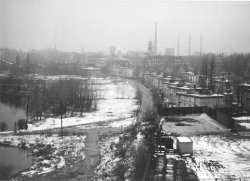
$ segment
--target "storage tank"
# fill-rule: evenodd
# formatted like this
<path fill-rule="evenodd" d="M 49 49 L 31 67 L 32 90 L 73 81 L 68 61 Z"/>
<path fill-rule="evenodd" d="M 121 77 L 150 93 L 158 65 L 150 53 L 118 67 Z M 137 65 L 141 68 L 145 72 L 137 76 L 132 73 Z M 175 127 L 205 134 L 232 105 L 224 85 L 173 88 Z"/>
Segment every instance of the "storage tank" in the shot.
<path fill-rule="evenodd" d="M 177 137 L 177 150 L 178 150 L 180 154 L 191 154 L 192 156 L 193 152 L 193 141 L 188 137 Z"/>

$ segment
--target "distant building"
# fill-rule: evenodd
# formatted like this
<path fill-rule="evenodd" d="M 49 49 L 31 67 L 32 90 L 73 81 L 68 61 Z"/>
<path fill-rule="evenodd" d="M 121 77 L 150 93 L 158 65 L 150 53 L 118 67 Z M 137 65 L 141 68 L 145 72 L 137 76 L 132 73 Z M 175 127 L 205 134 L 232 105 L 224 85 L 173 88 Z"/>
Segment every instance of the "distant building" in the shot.
<path fill-rule="evenodd" d="M 110 56 L 113 57 L 116 55 L 116 47 L 115 46 L 111 46 L 110 49 Z"/>
<path fill-rule="evenodd" d="M 250 84 L 244 83 L 242 84 L 236 85 L 236 94 L 237 100 L 240 106 L 245 107 L 250 107 Z"/>
<path fill-rule="evenodd" d="M 166 48 L 165 51 L 165 55 L 168 56 L 174 56 L 174 48 Z"/>
<path fill-rule="evenodd" d="M 113 68 L 112 66 L 111 73 L 112 75 L 117 76 L 125 77 L 129 78 L 133 78 L 134 76 L 134 69 L 129 67 L 122 67 L 114 66 Z"/>
<path fill-rule="evenodd" d="M 81 67 L 82 73 L 83 76 L 90 77 L 101 77 L 101 69 L 100 68 L 90 67 Z"/>
<path fill-rule="evenodd" d="M 149 41 L 148 44 L 148 55 L 151 55 L 152 56 L 154 52 L 153 51 L 153 45 L 152 41 Z"/>
<path fill-rule="evenodd" d="M 122 67 L 121 70 L 121 75 L 122 77 L 133 78 L 134 76 L 134 69 L 129 67 Z"/>
<path fill-rule="evenodd" d="M 120 57 L 122 56 L 122 54 L 120 50 L 117 51 L 117 56 Z"/>
<path fill-rule="evenodd" d="M 195 93 L 188 93 L 182 92 L 178 92 L 176 93 L 177 99 L 177 106 L 180 107 L 186 107 L 203 106 L 207 106 L 212 108 L 219 107 L 223 107 L 224 105 L 224 96 L 220 94 L 215 94 L 207 95 Z"/>

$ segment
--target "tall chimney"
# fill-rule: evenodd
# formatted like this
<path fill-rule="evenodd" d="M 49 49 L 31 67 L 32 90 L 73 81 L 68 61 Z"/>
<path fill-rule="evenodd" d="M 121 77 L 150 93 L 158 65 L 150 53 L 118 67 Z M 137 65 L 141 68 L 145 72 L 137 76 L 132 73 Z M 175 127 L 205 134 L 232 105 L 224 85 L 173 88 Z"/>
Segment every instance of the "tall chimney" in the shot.
<path fill-rule="evenodd" d="M 202 56 L 202 35 L 200 35 L 200 56 Z"/>
<path fill-rule="evenodd" d="M 191 37 L 189 35 L 189 57 L 191 54 Z"/>
<path fill-rule="evenodd" d="M 155 55 L 157 55 L 157 23 L 155 23 Z"/>
<path fill-rule="evenodd" d="M 178 35 L 177 46 L 177 55 L 178 57 L 180 52 L 179 51 L 179 37 Z"/>

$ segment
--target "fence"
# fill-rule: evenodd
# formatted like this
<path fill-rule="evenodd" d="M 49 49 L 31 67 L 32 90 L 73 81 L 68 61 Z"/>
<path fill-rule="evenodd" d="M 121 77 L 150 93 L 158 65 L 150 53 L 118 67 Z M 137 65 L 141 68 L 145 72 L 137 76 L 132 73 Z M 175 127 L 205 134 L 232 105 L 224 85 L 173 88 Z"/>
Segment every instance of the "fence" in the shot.
<path fill-rule="evenodd" d="M 170 107 L 172 108 L 167 107 L 163 107 L 159 106 L 158 108 L 158 112 L 160 116 L 172 116 L 176 115 L 177 116 L 181 116 L 191 114 L 198 114 L 205 113 L 209 115 L 212 118 L 221 124 L 233 130 L 237 130 L 242 131 L 240 130 L 245 130 L 245 127 L 238 124 L 237 123 L 232 117 L 232 114 L 235 110 L 232 108 L 219 108 L 215 109 L 208 107 L 205 106 L 201 107 Z"/>
<path fill-rule="evenodd" d="M 236 127 L 235 121 L 230 115 L 223 111 L 219 109 L 213 109 L 208 107 L 207 110 L 207 114 L 212 118 L 221 124 L 231 129 L 235 129 Z"/>
<path fill-rule="evenodd" d="M 99 135 L 109 135 L 122 133 L 129 127 L 125 127 L 121 126 L 119 127 L 108 127 L 90 128 L 80 129 L 76 127 L 65 128 L 64 127 L 62 132 L 63 136 L 76 135 L 86 135 L 87 131 L 92 129 L 98 131 Z M 56 129 L 43 130 L 28 132 L 19 132 L 14 135 L 44 135 L 49 136 L 54 134 L 61 135 L 61 129 L 59 128 L 54 128 Z"/>
<path fill-rule="evenodd" d="M 241 177 L 239 178 L 229 178 L 225 179 L 219 178 L 209 179 L 211 178 L 206 178 L 202 179 L 204 178 L 199 178 L 199 181 L 250 181 L 250 177 Z M 188 180 L 188 179 L 185 181 L 194 181 L 192 180 Z"/>
<path fill-rule="evenodd" d="M 159 106 L 158 108 L 158 112 L 161 116 L 178 115 L 196 114 L 202 113 L 206 113 L 208 107 L 204 106 L 200 107 L 163 107 Z"/>

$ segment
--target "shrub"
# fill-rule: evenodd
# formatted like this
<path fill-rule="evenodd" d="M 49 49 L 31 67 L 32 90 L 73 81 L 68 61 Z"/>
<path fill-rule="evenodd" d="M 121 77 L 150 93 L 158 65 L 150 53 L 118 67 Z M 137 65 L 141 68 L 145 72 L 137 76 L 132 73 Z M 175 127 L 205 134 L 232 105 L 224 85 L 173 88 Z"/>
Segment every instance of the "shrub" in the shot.
<path fill-rule="evenodd" d="M 115 176 L 117 176 L 117 180 L 125 180 L 124 176 L 128 168 L 128 166 L 123 162 L 118 162 L 116 166 L 115 166 L 113 171 Z"/>
<path fill-rule="evenodd" d="M 7 126 L 6 122 L 2 121 L 1 123 L 0 121 L 0 131 L 6 131 L 7 130 Z"/>
<path fill-rule="evenodd" d="M 24 119 L 19 119 L 17 123 L 19 129 L 27 129 L 28 127 L 27 123 L 26 125 L 26 120 Z"/>

